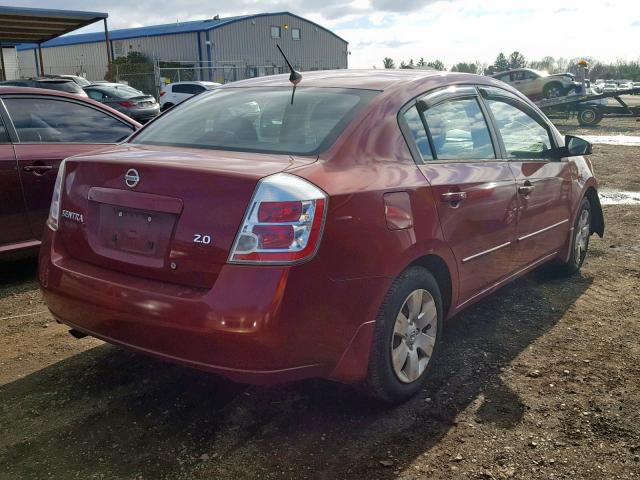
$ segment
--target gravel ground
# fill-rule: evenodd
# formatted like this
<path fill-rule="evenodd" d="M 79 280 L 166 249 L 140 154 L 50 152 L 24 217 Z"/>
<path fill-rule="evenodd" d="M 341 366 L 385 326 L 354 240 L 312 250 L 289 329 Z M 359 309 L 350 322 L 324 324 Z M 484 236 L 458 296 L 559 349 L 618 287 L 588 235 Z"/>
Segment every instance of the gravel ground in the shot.
<path fill-rule="evenodd" d="M 246 478 L 491 479 L 640 479 L 640 275 L 640 206 L 605 206 L 606 238 L 592 237 L 589 256 L 581 274 L 568 279 L 556 280 L 543 270 L 533 272 L 453 318 L 445 328 L 445 344 L 428 386 L 414 400 L 394 408 L 381 408 L 358 397 L 348 388 L 318 380 L 267 388 L 240 386 L 207 374 L 163 363 L 89 339 L 75 340 L 48 315 L 37 288 L 34 262 L 4 263 L 0 291 L 0 479 L 242 479 Z M 602 184 L 613 189 L 640 191 L 640 147 L 595 146 L 592 161 Z M 599 131 L 615 134 L 603 125 Z"/>

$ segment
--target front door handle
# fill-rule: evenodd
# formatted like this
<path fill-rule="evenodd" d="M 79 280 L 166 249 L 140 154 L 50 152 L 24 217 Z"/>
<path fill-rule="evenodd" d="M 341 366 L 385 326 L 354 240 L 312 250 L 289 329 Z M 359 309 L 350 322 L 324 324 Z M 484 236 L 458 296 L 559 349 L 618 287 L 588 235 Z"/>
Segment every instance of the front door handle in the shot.
<path fill-rule="evenodd" d="M 518 187 L 518 193 L 521 195 L 526 196 L 531 194 L 535 188 L 531 183 L 527 181 L 527 182 L 524 183 L 524 185 Z"/>
<path fill-rule="evenodd" d="M 452 192 L 442 193 L 440 196 L 440 200 L 445 203 L 450 203 L 454 206 L 458 206 L 460 202 L 464 201 L 467 197 L 467 193 L 462 191 Z"/>

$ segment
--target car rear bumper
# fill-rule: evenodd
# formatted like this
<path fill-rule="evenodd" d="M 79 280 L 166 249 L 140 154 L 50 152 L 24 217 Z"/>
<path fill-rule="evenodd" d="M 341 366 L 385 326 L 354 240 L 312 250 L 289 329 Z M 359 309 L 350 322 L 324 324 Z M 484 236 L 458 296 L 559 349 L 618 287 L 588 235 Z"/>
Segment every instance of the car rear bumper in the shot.
<path fill-rule="evenodd" d="M 223 266 L 212 289 L 206 290 L 149 280 L 109 270 L 73 259 L 56 240 L 55 235 L 47 232 L 41 251 L 39 279 L 45 300 L 56 319 L 80 331 L 112 343 L 167 360 L 217 373 L 243 383 L 274 383 L 314 377 L 330 378 L 345 382 L 358 381 L 366 376 L 371 332 L 377 308 L 388 285 L 387 278 L 371 278 L 336 282 L 315 272 L 312 262 L 294 267 L 260 267 L 233 265 Z"/>
<path fill-rule="evenodd" d="M 130 117 L 139 122 L 143 123 L 150 120 L 154 118 L 160 114 L 160 106 L 158 105 L 152 108 L 129 109 L 127 113 Z"/>

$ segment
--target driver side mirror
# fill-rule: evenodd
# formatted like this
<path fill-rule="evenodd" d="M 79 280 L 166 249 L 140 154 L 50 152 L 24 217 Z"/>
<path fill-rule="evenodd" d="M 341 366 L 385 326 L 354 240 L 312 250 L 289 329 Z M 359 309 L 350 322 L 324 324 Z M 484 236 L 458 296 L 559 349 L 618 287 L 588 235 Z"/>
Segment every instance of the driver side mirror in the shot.
<path fill-rule="evenodd" d="M 588 155 L 592 154 L 592 144 L 582 138 L 570 135 L 565 135 L 565 146 L 560 148 L 559 151 L 561 157 L 570 157 Z"/>

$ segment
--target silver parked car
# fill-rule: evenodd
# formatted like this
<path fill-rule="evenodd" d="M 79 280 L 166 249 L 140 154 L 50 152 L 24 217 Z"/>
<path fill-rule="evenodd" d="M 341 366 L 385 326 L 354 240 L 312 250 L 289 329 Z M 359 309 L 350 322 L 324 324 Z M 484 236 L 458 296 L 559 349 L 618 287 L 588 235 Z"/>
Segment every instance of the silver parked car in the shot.
<path fill-rule="evenodd" d="M 117 83 L 96 83 L 84 88 L 84 90 L 90 98 L 105 104 L 123 113 L 141 123 L 144 123 L 156 117 L 160 112 L 160 107 L 156 100 L 153 96 L 144 93 L 128 85 Z"/>
<path fill-rule="evenodd" d="M 575 81 L 573 75 L 569 73 L 555 74 L 550 74 L 545 71 L 541 71 L 525 68 L 502 72 L 492 75 L 495 78 L 511 85 L 525 95 L 531 98 L 539 97 L 548 98 L 555 98 L 567 95 L 581 85 L 580 83 Z"/>

